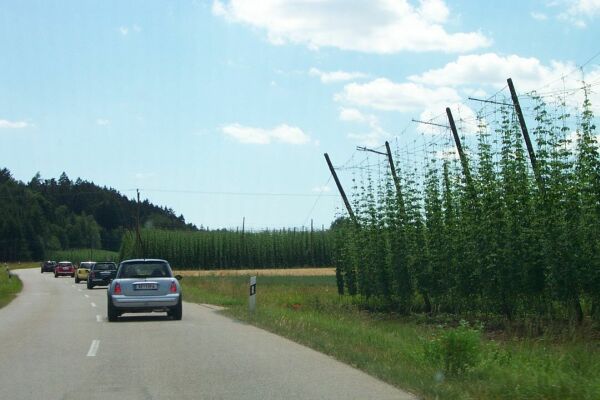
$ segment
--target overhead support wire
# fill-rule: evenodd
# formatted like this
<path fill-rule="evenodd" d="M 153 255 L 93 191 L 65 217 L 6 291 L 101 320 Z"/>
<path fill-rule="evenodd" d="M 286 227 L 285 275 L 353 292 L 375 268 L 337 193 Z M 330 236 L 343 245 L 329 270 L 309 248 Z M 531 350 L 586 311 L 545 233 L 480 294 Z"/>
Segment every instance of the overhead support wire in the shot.
<path fill-rule="evenodd" d="M 469 101 L 470 100 L 487 103 L 500 105 L 512 107 L 514 106 L 511 104 L 489 100 L 480 99 L 471 97 L 468 97 Z"/>
<path fill-rule="evenodd" d="M 423 121 L 413 119 L 410 121 L 417 123 L 429 125 L 441 127 L 448 129 L 450 129 L 450 127 L 446 125 L 434 123 L 433 122 Z"/>
<path fill-rule="evenodd" d="M 375 153 L 381 155 L 387 155 L 387 153 L 386 153 L 371 149 L 369 149 L 363 146 L 357 146 L 356 149 L 360 151 L 363 151 Z"/>

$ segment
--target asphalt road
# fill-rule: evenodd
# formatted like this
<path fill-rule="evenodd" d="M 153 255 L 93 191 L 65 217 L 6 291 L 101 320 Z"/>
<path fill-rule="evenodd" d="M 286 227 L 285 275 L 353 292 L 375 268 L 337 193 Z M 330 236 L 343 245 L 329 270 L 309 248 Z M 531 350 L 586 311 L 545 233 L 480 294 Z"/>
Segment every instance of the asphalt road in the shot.
<path fill-rule="evenodd" d="M 4 400 L 35 399 L 195 399 L 277 399 L 362 399 L 414 399 L 410 395 L 322 354 L 267 332 L 222 316 L 208 306 L 184 303 L 183 321 L 173 321 L 160 314 L 127 314 L 117 323 L 106 322 L 106 291 L 104 287 L 87 290 L 85 284 L 75 284 L 72 278 L 56 278 L 50 273 L 40 274 L 39 269 L 14 270 L 24 282 L 24 290 L 11 304 L 0 310 L 0 398 Z"/>

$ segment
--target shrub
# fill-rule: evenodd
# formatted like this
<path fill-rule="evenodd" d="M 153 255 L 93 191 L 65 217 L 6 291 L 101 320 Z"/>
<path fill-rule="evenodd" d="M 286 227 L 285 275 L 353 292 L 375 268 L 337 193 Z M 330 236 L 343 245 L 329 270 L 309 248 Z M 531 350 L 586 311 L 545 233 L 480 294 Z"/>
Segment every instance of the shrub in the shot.
<path fill-rule="evenodd" d="M 445 329 L 443 333 L 437 337 L 425 343 L 425 356 L 428 361 L 432 362 L 444 370 L 447 375 L 459 375 L 475 367 L 479 363 L 481 354 L 481 334 L 479 329 L 471 327 L 466 321 L 462 321 L 458 327 Z"/>

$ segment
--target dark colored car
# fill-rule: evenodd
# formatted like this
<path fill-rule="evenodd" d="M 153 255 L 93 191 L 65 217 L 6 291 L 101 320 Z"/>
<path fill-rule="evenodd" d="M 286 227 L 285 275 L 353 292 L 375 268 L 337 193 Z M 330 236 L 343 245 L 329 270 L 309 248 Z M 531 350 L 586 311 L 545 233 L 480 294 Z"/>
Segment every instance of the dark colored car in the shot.
<path fill-rule="evenodd" d="M 54 269 L 54 275 L 56 279 L 60 276 L 67 276 L 74 277 L 75 273 L 75 269 L 73 265 L 70 261 L 62 261 L 58 263 Z"/>
<path fill-rule="evenodd" d="M 91 265 L 87 280 L 87 288 L 92 290 L 94 286 L 105 286 L 109 285 L 111 281 L 115 278 L 117 271 L 117 265 L 113 262 L 96 262 L 95 264 Z"/>
<path fill-rule="evenodd" d="M 41 273 L 48 272 L 54 272 L 56 264 L 57 264 L 56 261 L 46 261 L 42 263 L 41 264 Z"/>

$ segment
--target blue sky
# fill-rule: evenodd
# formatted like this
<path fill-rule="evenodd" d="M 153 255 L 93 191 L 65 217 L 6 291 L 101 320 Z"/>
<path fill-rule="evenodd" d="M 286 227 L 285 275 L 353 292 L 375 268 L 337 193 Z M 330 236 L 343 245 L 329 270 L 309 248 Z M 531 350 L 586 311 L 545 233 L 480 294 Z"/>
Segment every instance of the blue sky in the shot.
<path fill-rule="evenodd" d="M 520 92 L 578 84 L 581 74 L 572 72 L 600 51 L 600 0 L 509 1 L 377 0 L 65 1 L 0 1 L 0 166 L 9 168 L 17 179 L 28 181 L 38 170 L 43 178 L 58 177 L 61 172 L 112 187 L 133 198 L 135 187 L 150 201 L 173 208 L 190 222 L 211 227 L 236 227 L 244 217 L 251 228 L 299 226 L 310 224 L 311 217 L 316 226 L 328 225 L 342 206 L 322 156 L 327 151 L 336 165 L 361 161 L 365 155 L 355 153 L 356 145 L 379 146 L 387 139 L 400 148 L 416 141 L 420 128 L 409 120 L 434 118 L 450 105 L 468 120 L 477 109 L 468 96 L 487 97 L 502 89 L 510 76 Z M 584 66 L 585 81 L 599 81 L 599 56 Z M 341 172 L 343 183 L 351 187 L 351 174 Z M 600 97 L 592 92 L 592 102 L 600 106 Z"/>

